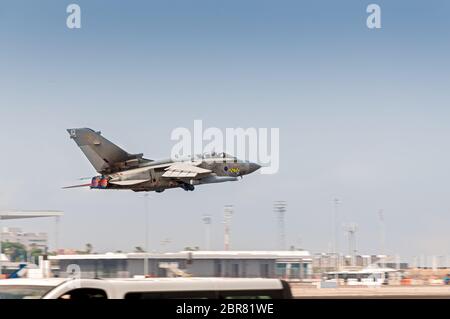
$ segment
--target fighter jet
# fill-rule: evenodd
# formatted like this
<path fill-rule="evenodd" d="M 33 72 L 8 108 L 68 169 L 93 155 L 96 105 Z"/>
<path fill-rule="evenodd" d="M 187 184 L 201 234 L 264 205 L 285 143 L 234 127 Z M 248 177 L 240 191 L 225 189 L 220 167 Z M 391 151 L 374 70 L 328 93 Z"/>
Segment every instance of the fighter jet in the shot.
<path fill-rule="evenodd" d="M 241 160 L 225 153 L 216 153 L 197 155 L 182 159 L 151 160 L 143 157 L 143 154 L 131 154 L 104 138 L 101 133 L 88 128 L 67 129 L 70 136 L 82 150 L 99 175 L 93 177 L 89 184 L 70 186 L 63 188 L 86 187 L 93 189 L 102 189 L 131 190 L 137 192 L 147 192 L 151 191 L 162 192 L 167 189 L 181 188 L 187 191 L 193 191 L 196 185 L 219 183 L 238 180 L 238 178 L 257 171 L 261 166 L 255 163 Z"/>

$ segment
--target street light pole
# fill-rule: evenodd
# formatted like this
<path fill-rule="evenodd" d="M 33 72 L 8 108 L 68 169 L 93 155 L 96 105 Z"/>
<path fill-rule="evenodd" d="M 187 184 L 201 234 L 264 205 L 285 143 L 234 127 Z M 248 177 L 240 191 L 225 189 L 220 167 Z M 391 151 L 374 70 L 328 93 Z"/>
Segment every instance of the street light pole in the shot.
<path fill-rule="evenodd" d="M 334 201 L 333 219 L 332 217 L 333 221 L 332 225 L 333 229 L 332 231 L 333 233 L 333 249 L 335 254 L 336 260 L 336 267 L 338 271 L 340 268 L 340 259 L 339 248 L 338 227 L 338 208 L 340 204 L 340 200 L 338 198 L 334 198 L 333 203 Z"/>
<path fill-rule="evenodd" d="M 59 216 L 56 216 L 55 219 L 55 251 L 56 255 L 58 255 L 59 245 L 59 225 L 60 221 Z"/>
<path fill-rule="evenodd" d="M 148 227 L 149 219 L 149 211 L 148 198 L 149 194 L 147 192 L 145 195 L 144 193 L 145 209 L 145 213 L 144 211 L 145 217 L 145 240 L 144 247 L 145 251 L 144 256 L 144 276 L 147 276 L 149 272 L 148 257 L 148 252 L 149 246 L 148 242 L 149 238 L 149 225 Z"/>
<path fill-rule="evenodd" d="M 385 252 L 385 236 L 384 217 L 384 213 L 383 209 L 380 209 L 378 212 L 379 219 L 380 225 L 380 254 L 382 257 L 382 266 L 385 267 L 385 261 L 386 257 Z"/>
<path fill-rule="evenodd" d="M 0 275 L 2 275 L 2 269 L 3 265 L 1 264 L 3 264 L 2 260 L 1 256 L 2 258 L 2 242 L 3 238 L 2 233 L 3 231 L 1 221 L 2 223 L 2 219 L 0 216 Z"/>

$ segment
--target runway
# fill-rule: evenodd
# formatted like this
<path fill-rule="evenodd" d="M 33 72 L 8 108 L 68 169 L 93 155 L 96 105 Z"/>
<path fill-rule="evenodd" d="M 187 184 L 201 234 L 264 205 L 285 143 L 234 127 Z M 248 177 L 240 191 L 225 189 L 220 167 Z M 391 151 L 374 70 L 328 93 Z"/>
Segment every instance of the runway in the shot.
<path fill-rule="evenodd" d="M 450 299 L 450 286 L 392 286 L 370 287 L 350 287 L 328 288 L 323 288 L 307 287 L 294 284 L 291 284 L 291 288 L 294 298 L 299 299 L 335 299 L 339 298 L 350 299 L 392 299 L 396 298 L 407 299 Z"/>

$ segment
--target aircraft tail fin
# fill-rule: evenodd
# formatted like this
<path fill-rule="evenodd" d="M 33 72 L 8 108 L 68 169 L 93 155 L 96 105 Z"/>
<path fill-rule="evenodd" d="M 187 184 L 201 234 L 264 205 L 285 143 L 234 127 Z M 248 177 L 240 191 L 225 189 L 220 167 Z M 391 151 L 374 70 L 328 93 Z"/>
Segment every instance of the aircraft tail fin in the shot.
<path fill-rule="evenodd" d="M 69 129 L 67 130 L 70 136 L 80 148 L 98 173 L 110 173 L 132 168 L 134 167 L 138 167 L 140 163 L 151 161 L 150 160 L 143 158 L 143 154 L 130 154 L 118 146 L 108 140 L 101 135 L 101 133 L 88 128 L 80 128 L 76 129 Z"/>

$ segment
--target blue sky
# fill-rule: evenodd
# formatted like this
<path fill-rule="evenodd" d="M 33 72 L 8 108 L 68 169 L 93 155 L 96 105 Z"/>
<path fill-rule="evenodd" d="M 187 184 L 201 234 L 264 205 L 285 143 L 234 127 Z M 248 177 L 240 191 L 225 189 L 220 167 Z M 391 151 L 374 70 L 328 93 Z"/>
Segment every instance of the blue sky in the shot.
<path fill-rule="evenodd" d="M 161 249 L 159 242 L 165 238 L 173 239 L 166 249 L 177 250 L 189 245 L 204 245 L 201 214 L 213 215 L 213 248 L 222 249 L 222 209 L 224 204 L 235 204 L 236 211 L 233 221 L 232 247 L 236 249 L 275 249 L 277 244 L 276 220 L 272 210 L 272 200 L 288 200 L 287 225 L 287 242 L 315 251 L 324 251 L 329 247 L 333 196 L 341 197 L 340 222 L 353 221 L 359 224 L 358 249 L 366 254 L 376 252 L 379 246 L 378 209 L 384 208 L 388 252 L 408 256 L 423 254 L 448 254 L 450 202 L 448 192 L 450 150 L 447 146 L 450 133 L 449 87 L 450 81 L 450 3 L 443 1 L 377 1 L 382 10 L 382 30 L 369 30 L 365 25 L 367 1 L 75 1 L 82 9 L 82 29 L 70 31 L 66 26 L 66 7 L 71 1 L 2 1 L 0 8 L 0 134 L 2 177 L 0 188 L 0 209 L 64 209 L 60 243 L 66 247 L 81 247 L 89 241 L 97 251 L 130 250 L 143 243 L 143 195 L 126 192 L 103 192 L 59 189 L 95 172 L 64 130 L 71 127 L 93 127 L 131 152 L 144 152 L 149 159 L 167 157 L 174 143 L 169 136 L 175 127 L 192 128 L 194 119 L 201 119 L 206 127 L 280 127 L 280 172 L 274 176 L 253 175 L 240 182 L 200 187 L 193 193 L 176 190 L 151 195 L 152 233 L 150 238 L 152 249 Z M 5 224 L 22 226 L 29 231 L 52 231 L 53 225 L 47 221 L 25 221 Z M 344 233 L 340 231 L 341 250 L 346 249 Z"/>

